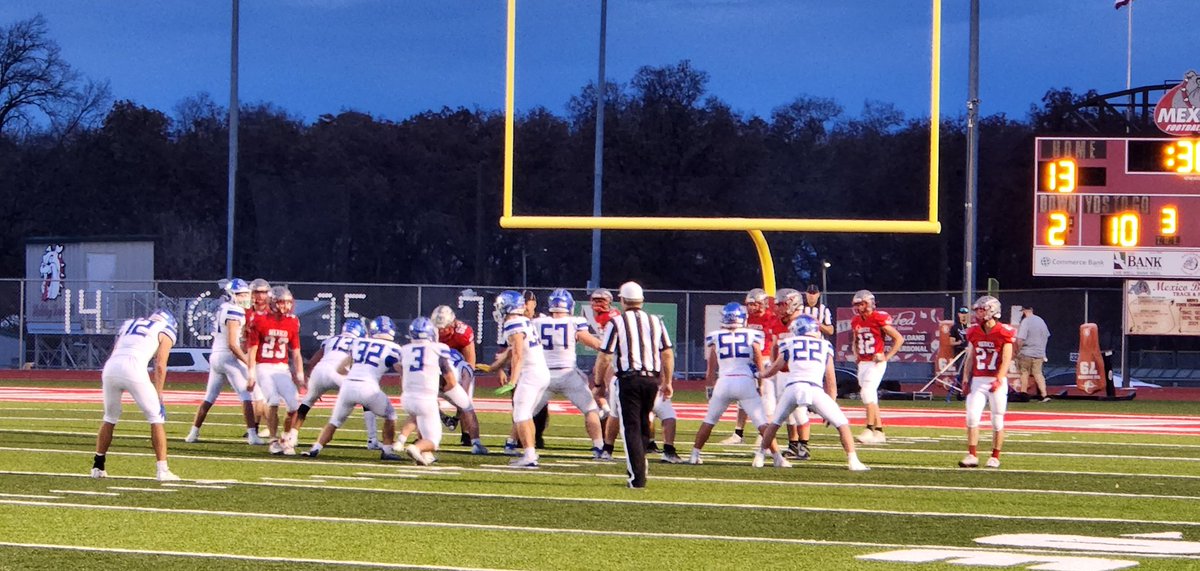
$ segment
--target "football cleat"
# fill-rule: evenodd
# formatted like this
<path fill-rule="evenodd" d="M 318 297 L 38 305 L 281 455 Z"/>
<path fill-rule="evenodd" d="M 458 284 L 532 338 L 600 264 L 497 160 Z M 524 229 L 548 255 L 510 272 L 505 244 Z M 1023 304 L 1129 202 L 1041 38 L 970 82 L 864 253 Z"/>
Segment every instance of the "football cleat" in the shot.
<path fill-rule="evenodd" d="M 703 463 L 700 451 L 693 449 L 693 450 L 689 459 L 689 463 L 693 465 L 699 465 Z"/>
<path fill-rule="evenodd" d="M 611 452 L 607 451 L 602 451 L 597 460 L 604 461 L 614 461 L 614 459 Z"/>
<path fill-rule="evenodd" d="M 878 444 L 886 444 L 887 441 L 885 433 L 882 431 L 875 431 L 873 439 L 873 443 Z"/>
<path fill-rule="evenodd" d="M 382 450 L 382 447 L 377 440 L 373 439 L 367 440 L 366 449 L 369 450 Z"/>
<path fill-rule="evenodd" d="M 293 456 L 297 455 L 294 444 L 289 441 L 285 441 L 282 447 L 282 454 L 286 456 Z"/>
<path fill-rule="evenodd" d="M 959 467 L 966 468 L 975 468 L 979 466 L 978 458 L 974 455 L 968 454 L 958 463 Z"/>
<path fill-rule="evenodd" d="M 868 429 L 864 429 L 855 439 L 857 443 L 864 444 L 871 444 L 875 442 L 874 437 L 874 431 Z"/>
<path fill-rule="evenodd" d="M 453 431 L 457 429 L 459 422 L 459 417 L 447 415 L 443 413 L 439 413 L 441 418 L 441 421 L 444 426 L 451 431 Z"/>
<path fill-rule="evenodd" d="M 408 445 L 405 450 L 409 457 L 413 459 L 418 465 L 426 466 L 431 463 L 416 445 Z"/>
<path fill-rule="evenodd" d="M 995 457 L 989 457 L 986 463 L 986 467 L 991 468 L 1000 468 L 1000 459 Z"/>
<path fill-rule="evenodd" d="M 676 453 L 670 452 L 672 453 L 663 453 L 662 455 L 661 462 L 671 464 L 681 464 L 685 462 L 683 458 L 682 458 Z"/>
<path fill-rule="evenodd" d="M 385 451 L 381 452 L 380 459 L 384 461 L 400 461 L 404 458 L 394 453 L 390 453 Z"/>
<path fill-rule="evenodd" d="M 264 427 L 260 427 L 257 431 L 257 436 L 260 438 L 266 438 L 270 436 L 270 432 L 268 428 Z"/>
<path fill-rule="evenodd" d="M 167 469 L 163 471 L 159 471 L 156 475 L 156 479 L 159 481 L 178 481 L 182 479 Z"/>
<path fill-rule="evenodd" d="M 849 471 L 869 471 L 870 468 L 857 459 L 852 459 L 849 463 Z"/>
<path fill-rule="evenodd" d="M 516 442 L 508 441 L 504 444 L 503 454 L 510 456 L 516 456 L 521 453 Z"/>
<path fill-rule="evenodd" d="M 273 455 L 279 455 L 283 453 L 283 447 L 280 443 L 278 439 L 274 439 L 269 442 L 268 449 L 269 453 Z"/>
<path fill-rule="evenodd" d="M 92 478 L 106 478 L 107 474 L 106 470 L 98 468 L 92 468 L 90 474 Z"/>
<path fill-rule="evenodd" d="M 199 430 L 193 427 L 185 438 L 185 442 L 190 443 L 195 443 L 199 441 Z"/>
<path fill-rule="evenodd" d="M 310 458 L 314 458 L 318 456 L 321 450 L 314 448 L 300 454 L 301 456 Z"/>
<path fill-rule="evenodd" d="M 476 455 L 489 455 L 489 450 L 481 443 L 472 444 L 471 454 Z"/>
<path fill-rule="evenodd" d="M 762 468 L 764 465 L 764 455 L 761 449 L 757 449 L 754 453 L 752 461 L 752 467 L 757 468 Z"/>
<path fill-rule="evenodd" d="M 644 449 L 645 453 L 657 453 L 661 451 L 655 441 L 651 440 L 646 443 Z"/>
<path fill-rule="evenodd" d="M 247 444 L 252 445 L 263 445 L 264 442 L 259 435 L 248 431 L 246 438 L 247 438 Z"/>
<path fill-rule="evenodd" d="M 592 447 L 591 451 L 592 453 L 592 458 L 595 460 L 600 460 L 603 455 L 603 449 L 598 447 Z"/>
<path fill-rule="evenodd" d="M 744 443 L 744 438 L 736 434 L 736 433 L 720 441 L 718 444 L 725 445 L 739 445 Z"/>
<path fill-rule="evenodd" d="M 523 456 L 510 461 L 509 465 L 513 467 L 526 468 L 534 468 L 538 467 L 538 457 L 527 457 Z"/>
<path fill-rule="evenodd" d="M 784 458 L 781 455 L 773 459 L 773 463 L 774 467 L 779 468 L 791 468 L 792 466 L 791 462 Z"/>

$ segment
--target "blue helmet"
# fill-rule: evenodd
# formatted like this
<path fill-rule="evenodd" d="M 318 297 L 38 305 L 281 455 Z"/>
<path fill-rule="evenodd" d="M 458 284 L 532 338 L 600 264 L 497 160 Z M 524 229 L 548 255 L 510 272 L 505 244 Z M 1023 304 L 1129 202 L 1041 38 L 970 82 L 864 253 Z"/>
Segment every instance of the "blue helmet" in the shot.
<path fill-rule="evenodd" d="M 408 330 L 408 338 L 412 340 L 437 340 L 437 331 L 430 319 L 422 316 L 413 319 Z"/>
<path fill-rule="evenodd" d="M 552 312 L 556 310 L 564 311 L 570 313 L 574 311 L 575 302 L 572 295 L 568 290 L 559 288 L 551 292 L 548 298 L 548 310 Z"/>
<path fill-rule="evenodd" d="M 789 325 L 789 331 L 795 336 L 811 336 L 815 337 L 819 335 L 819 324 L 815 318 L 806 314 L 800 314 Z"/>
<path fill-rule="evenodd" d="M 494 317 L 499 321 L 503 321 L 504 317 L 510 314 L 523 314 L 525 307 L 525 302 L 523 297 L 519 292 L 512 290 L 505 290 L 496 297 L 494 305 L 495 310 Z"/>
<path fill-rule="evenodd" d="M 731 328 L 744 326 L 747 322 L 748 316 L 746 308 L 742 305 L 736 302 L 732 302 L 727 304 L 722 308 L 721 319 L 722 326 Z"/>
<path fill-rule="evenodd" d="M 342 334 L 351 336 L 357 338 L 365 337 L 367 333 L 367 328 L 360 319 L 354 318 L 350 318 L 345 321 L 341 329 Z"/>
<path fill-rule="evenodd" d="M 149 315 L 149 319 L 153 320 L 157 319 L 165 322 L 170 329 L 177 329 L 178 327 L 177 320 L 171 311 L 166 308 L 159 308 Z"/>
<path fill-rule="evenodd" d="M 394 321 L 389 317 L 384 314 L 373 319 L 370 323 L 368 329 L 369 334 L 373 337 L 377 336 L 386 335 L 394 339 L 397 331 Z"/>

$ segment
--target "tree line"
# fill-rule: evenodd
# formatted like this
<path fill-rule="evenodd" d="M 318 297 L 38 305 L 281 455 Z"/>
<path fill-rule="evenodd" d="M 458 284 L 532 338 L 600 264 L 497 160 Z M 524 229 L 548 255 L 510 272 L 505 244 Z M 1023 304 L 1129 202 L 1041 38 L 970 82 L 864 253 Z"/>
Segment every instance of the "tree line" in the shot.
<path fill-rule="evenodd" d="M 267 101 L 241 106 L 234 272 L 287 280 L 552 286 L 583 286 L 590 273 L 590 231 L 507 231 L 499 228 L 503 115 L 498 109 L 441 108 L 390 121 L 358 110 L 322 115 L 310 123 Z M 0 276 L 22 276 L 25 238 L 32 236 L 126 235 L 155 236 L 158 279 L 210 279 L 224 274 L 229 111 L 203 92 L 184 99 L 169 112 L 109 97 L 107 85 L 84 79 L 59 57 L 44 20 L 38 17 L 0 29 Z M 924 219 L 926 211 L 929 118 L 907 117 L 889 102 L 867 100 L 856 115 L 832 98 L 800 95 L 763 117 L 739 112 L 708 89 L 709 75 L 687 61 L 639 68 L 627 82 L 605 83 L 604 211 L 606 215 Z M 818 282 L 822 260 L 831 262 L 830 289 L 935 290 L 961 286 L 966 121 L 961 116 L 942 119 L 939 210 L 944 232 L 936 235 L 767 233 L 781 286 Z M 997 276 L 1006 287 L 1060 285 L 1030 277 L 1032 151 L 1034 134 L 1079 132 L 1081 118 L 1067 112 L 1087 95 L 1052 89 L 1020 121 L 998 113 L 980 119 L 978 276 Z M 597 85 L 589 83 L 567 102 L 563 114 L 540 107 L 521 113 L 516 122 L 515 175 L 516 213 L 591 215 Z M 738 233 L 608 231 L 603 234 L 603 273 L 606 284 L 637 278 L 650 288 L 745 289 L 760 281 L 757 257 L 748 235 Z"/>

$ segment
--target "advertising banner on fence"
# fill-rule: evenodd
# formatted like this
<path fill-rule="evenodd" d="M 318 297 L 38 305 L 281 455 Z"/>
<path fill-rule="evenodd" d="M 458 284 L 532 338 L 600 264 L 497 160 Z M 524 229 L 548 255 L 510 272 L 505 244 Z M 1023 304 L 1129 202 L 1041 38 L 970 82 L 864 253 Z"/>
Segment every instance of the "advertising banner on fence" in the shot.
<path fill-rule="evenodd" d="M 1200 335 L 1200 281 L 1136 280 L 1126 280 L 1124 289 L 1125 321 L 1126 333 L 1132 335 Z"/>
<path fill-rule="evenodd" d="M 886 312 L 892 317 L 892 324 L 905 339 L 905 343 L 896 357 L 899 362 L 922 363 L 934 363 L 940 345 L 939 334 L 939 323 L 943 318 L 943 308 L 881 308 L 877 310 Z M 836 341 L 839 361 L 857 361 L 856 357 L 851 352 L 850 342 L 851 338 L 850 321 L 854 314 L 853 308 L 837 308 Z"/>

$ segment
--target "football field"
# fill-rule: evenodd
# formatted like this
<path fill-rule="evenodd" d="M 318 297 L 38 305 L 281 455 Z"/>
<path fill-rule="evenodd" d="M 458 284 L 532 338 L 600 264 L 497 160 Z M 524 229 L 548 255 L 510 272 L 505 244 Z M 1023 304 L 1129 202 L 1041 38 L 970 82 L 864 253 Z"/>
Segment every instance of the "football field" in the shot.
<path fill-rule="evenodd" d="M 594 462 L 578 416 L 554 415 L 539 470 L 513 469 L 499 450 L 509 424 L 501 401 L 481 401 L 483 433 L 494 454 L 474 457 L 449 433 L 433 467 L 384 462 L 363 447 L 364 434 L 357 414 L 318 458 L 271 456 L 240 438 L 240 411 L 222 401 L 209 416 L 200 443 L 183 443 L 199 393 L 173 390 L 167 397 L 171 468 L 183 482 L 157 483 L 146 425 L 135 407 L 128 403 L 107 461 L 108 479 L 88 478 L 101 411 L 97 390 L 0 388 L 0 569 L 120 568 L 125 569 L 316 569 L 333 567 L 455 569 L 964 569 L 976 567 L 1059 570 L 1200 569 L 1200 416 L 1191 416 L 1189 403 L 1012 403 L 1002 468 L 957 469 L 965 449 L 961 402 L 883 403 L 889 443 L 860 447 L 859 455 L 872 471 L 850 473 L 833 429 L 814 424 L 813 459 L 789 469 L 750 468 L 750 445 L 718 446 L 733 426 L 722 421 L 699 466 L 652 463 L 647 490 L 624 488 L 624 462 Z M 681 395 L 678 450 L 686 458 L 704 405 L 694 395 Z M 301 433 L 302 451 L 315 438 L 330 409 L 317 408 Z M 841 401 L 853 421 L 862 425 L 858 402 Z M 990 430 L 983 430 L 980 453 L 989 448 Z"/>

